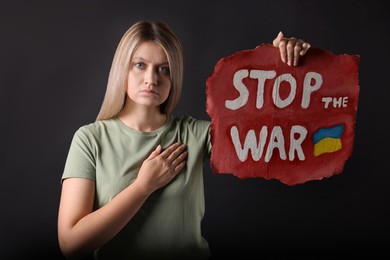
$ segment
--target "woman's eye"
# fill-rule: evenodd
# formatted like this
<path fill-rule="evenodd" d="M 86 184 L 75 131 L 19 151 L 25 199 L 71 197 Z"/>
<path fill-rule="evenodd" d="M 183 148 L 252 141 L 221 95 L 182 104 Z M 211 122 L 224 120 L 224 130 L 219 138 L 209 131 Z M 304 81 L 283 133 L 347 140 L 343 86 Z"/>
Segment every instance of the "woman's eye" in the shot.
<path fill-rule="evenodd" d="M 159 72 L 161 72 L 165 74 L 168 74 L 169 72 L 169 67 L 167 66 L 161 66 L 163 67 L 159 67 Z"/>
<path fill-rule="evenodd" d="M 135 67 L 138 68 L 142 69 L 143 68 L 146 66 L 142 63 L 135 63 Z"/>

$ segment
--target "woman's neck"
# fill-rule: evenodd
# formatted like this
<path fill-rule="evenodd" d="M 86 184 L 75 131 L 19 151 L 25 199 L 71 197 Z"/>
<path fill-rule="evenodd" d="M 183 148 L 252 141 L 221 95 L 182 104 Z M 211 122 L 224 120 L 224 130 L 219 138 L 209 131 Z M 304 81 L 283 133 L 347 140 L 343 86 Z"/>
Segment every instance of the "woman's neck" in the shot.
<path fill-rule="evenodd" d="M 158 108 L 153 108 L 133 107 L 130 109 L 126 106 L 120 113 L 118 118 L 127 126 L 135 130 L 146 132 L 154 131 L 160 127 L 165 123 L 167 119 L 167 115 L 160 112 Z"/>

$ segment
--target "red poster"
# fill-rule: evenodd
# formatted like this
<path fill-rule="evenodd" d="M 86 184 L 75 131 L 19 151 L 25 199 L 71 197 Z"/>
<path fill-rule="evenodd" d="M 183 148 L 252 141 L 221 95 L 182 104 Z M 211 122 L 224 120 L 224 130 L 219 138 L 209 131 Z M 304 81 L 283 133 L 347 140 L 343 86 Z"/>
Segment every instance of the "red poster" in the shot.
<path fill-rule="evenodd" d="M 207 102 L 207 112 L 211 118 L 211 140 L 212 144 L 211 167 L 214 173 L 232 174 L 240 178 L 255 178 L 276 179 L 288 185 L 294 185 L 313 180 L 319 180 L 342 172 L 346 160 L 352 155 L 354 136 L 355 121 L 358 104 L 359 85 L 358 78 L 359 55 L 335 55 L 330 52 L 312 47 L 305 56 L 300 58 L 300 65 L 296 67 L 289 66 L 281 61 L 278 49 L 270 45 L 262 45 L 252 50 L 244 50 L 219 60 L 206 82 Z"/>

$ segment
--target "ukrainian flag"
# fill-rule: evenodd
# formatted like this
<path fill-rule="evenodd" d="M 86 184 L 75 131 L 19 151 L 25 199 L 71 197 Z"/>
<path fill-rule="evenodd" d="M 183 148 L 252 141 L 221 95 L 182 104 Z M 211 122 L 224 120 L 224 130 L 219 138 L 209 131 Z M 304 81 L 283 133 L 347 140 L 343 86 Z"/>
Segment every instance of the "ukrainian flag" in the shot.
<path fill-rule="evenodd" d="M 325 153 L 331 153 L 340 150 L 342 147 L 341 137 L 344 131 L 344 124 L 339 124 L 329 128 L 321 128 L 314 133 L 312 137 L 312 139 L 314 143 L 314 156 L 318 156 Z"/>

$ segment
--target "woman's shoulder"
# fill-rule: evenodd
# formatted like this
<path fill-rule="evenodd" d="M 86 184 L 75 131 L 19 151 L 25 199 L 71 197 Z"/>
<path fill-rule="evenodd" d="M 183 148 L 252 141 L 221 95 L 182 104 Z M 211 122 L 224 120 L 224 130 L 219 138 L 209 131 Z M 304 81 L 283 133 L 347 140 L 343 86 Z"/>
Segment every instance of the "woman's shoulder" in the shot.
<path fill-rule="evenodd" d="M 182 115 L 180 116 L 172 116 L 174 122 L 178 122 L 182 124 L 190 126 L 199 125 L 203 125 L 207 126 L 211 123 L 210 122 L 209 120 L 196 118 L 192 116 L 186 115 Z"/>
<path fill-rule="evenodd" d="M 115 124 L 115 120 L 113 119 L 107 119 L 105 120 L 100 120 L 82 125 L 76 130 L 75 134 L 78 135 L 95 135 L 99 134 L 103 131 L 105 131 L 109 128 L 113 127 Z"/>
<path fill-rule="evenodd" d="M 192 116 L 185 115 L 183 116 L 173 116 L 172 121 L 176 129 L 180 129 L 191 132 L 196 135 L 206 133 L 209 131 L 210 126 L 210 122 L 209 120 L 196 118 Z"/>

